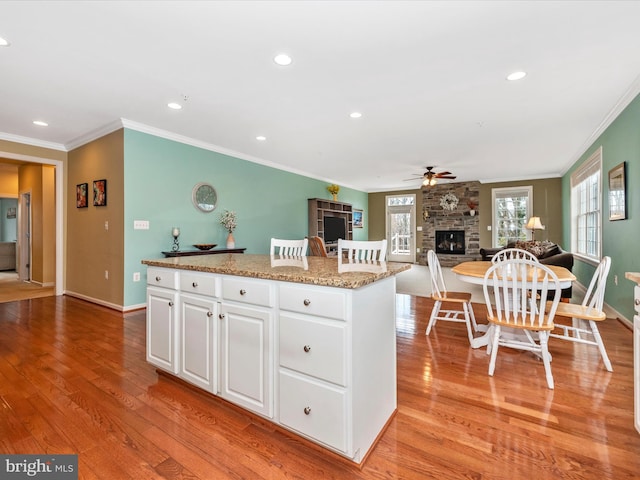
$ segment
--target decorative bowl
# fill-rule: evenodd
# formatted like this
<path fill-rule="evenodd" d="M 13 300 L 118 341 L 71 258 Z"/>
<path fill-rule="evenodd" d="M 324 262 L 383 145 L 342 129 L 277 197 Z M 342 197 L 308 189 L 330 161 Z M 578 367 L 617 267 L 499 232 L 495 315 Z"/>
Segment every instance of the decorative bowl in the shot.
<path fill-rule="evenodd" d="M 193 246 L 200 250 L 209 250 L 215 247 L 218 244 L 194 244 Z"/>

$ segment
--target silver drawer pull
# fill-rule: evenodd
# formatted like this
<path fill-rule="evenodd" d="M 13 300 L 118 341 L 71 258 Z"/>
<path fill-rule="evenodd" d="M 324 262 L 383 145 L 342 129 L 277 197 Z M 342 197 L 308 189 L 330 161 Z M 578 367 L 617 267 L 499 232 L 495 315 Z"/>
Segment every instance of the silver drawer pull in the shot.
<path fill-rule="evenodd" d="M 308 352 L 306 353 L 310 352 L 311 348 L 310 345 L 305 345 L 303 348 L 305 352 Z"/>
<path fill-rule="evenodd" d="M 304 410 L 305 415 L 309 415 L 311 412 L 311 408 L 309 407 L 305 407 Z"/>
<path fill-rule="evenodd" d="M 223 320 L 225 317 L 225 315 L 223 314 L 219 314 L 218 316 L 220 320 Z"/>
<path fill-rule="evenodd" d="M 304 299 L 303 303 L 305 306 L 309 306 L 311 303 L 312 302 L 308 299 Z"/>
<path fill-rule="evenodd" d="M 208 310 L 207 315 L 208 317 L 212 317 L 213 316 L 213 312 L 209 311 Z"/>
<path fill-rule="evenodd" d="M 244 295 L 246 294 L 246 290 L 245 289 L 241 289 L 239 293 L 241 294 L 239 295 Z"/>
<path fill-rule="evenodd" d="M 159 282 L 161 281 L 161 277 L 160 276 L 156 276 L 155 279 L 158 283 Z"/>
<path fill-rule="evenodd" d="M 174 306 L 174 302 L 170 301 L 168 303 L 169 307 L 173 307 Z"/>
<path fill-rule="evenodd" d="M 197 288 L 198 287 L 198 283 L 197 282 L 193 282 L 192 285 L 193 288 Z"/>
<path fill-rule="evenodd" d="M 640 298 L 636 298 L 638 299 L 635 299 L 635 304 L 636 306 L 640 305 Z"/>

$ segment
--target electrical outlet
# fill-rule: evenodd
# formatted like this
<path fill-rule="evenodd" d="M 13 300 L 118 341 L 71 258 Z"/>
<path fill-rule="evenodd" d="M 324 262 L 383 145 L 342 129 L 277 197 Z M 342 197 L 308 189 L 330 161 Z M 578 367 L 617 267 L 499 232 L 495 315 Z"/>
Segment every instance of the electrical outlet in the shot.
<path fill-rule="evenodd" d="M 133 281 L 135 282 L 139 282 L 140 280 L 140 272 L 134 272 L 133 275 Z"/>
<path fill-rule="evenodd" d="M 149 221 L 141 220 L 134 220 L 134 230 L 149 230 Z"/>
<path fill-rule="evenodd" d="M 491 231 L 492 230 L 492 226 L 490 225 L 487 226 L 487 231 Z"/>
<path fill-rule="evenodd" d="M 109 278 L 109 271 L 107 270 L 104 271 L 105 279 L 108 280 Z"/>

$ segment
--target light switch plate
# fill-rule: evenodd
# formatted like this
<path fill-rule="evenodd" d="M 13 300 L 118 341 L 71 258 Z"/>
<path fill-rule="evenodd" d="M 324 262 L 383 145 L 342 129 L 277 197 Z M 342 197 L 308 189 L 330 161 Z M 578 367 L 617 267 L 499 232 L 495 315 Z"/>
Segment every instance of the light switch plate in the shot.
<path fill-rule="evenodd" d="M 149 230 L 149 221 L 141 220 L 134 220 L 134 230 Z"/>

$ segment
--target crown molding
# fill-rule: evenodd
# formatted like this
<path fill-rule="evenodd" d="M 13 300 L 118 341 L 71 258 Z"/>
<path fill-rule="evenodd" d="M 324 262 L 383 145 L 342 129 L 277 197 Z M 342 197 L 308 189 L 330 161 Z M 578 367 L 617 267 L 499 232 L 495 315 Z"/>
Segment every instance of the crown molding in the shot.
<path fill-rule="evenodd" d="M 67 151 L 70 151 L 111 133 L 123 127 L 122 119 L 118 119 L 103 126 L 88 132 L 76 138 L 65 144 Z"/>
<path fill-rule="evenodd" d="M 16 135 L 3 132 L 0 132 L 0 140 L 10 141 L 11 142 L 18 143 L 60 151 L 67 151 L 64 145 L 59 143 L 51 142 L 46 141 L 33 138 Z"/>
<path fill-rule="evenodd" d="M 618 117 L 640 93 L 640 75 L 632 83 L 625 93 L 624 93 L 605 117 L 600 124 L 594 131 L 585 141 L 569 163 L 561 172 L 561 175 L 565 175 L 568 171 L 585 153 L 596 141 L 600 136 Z"/>

